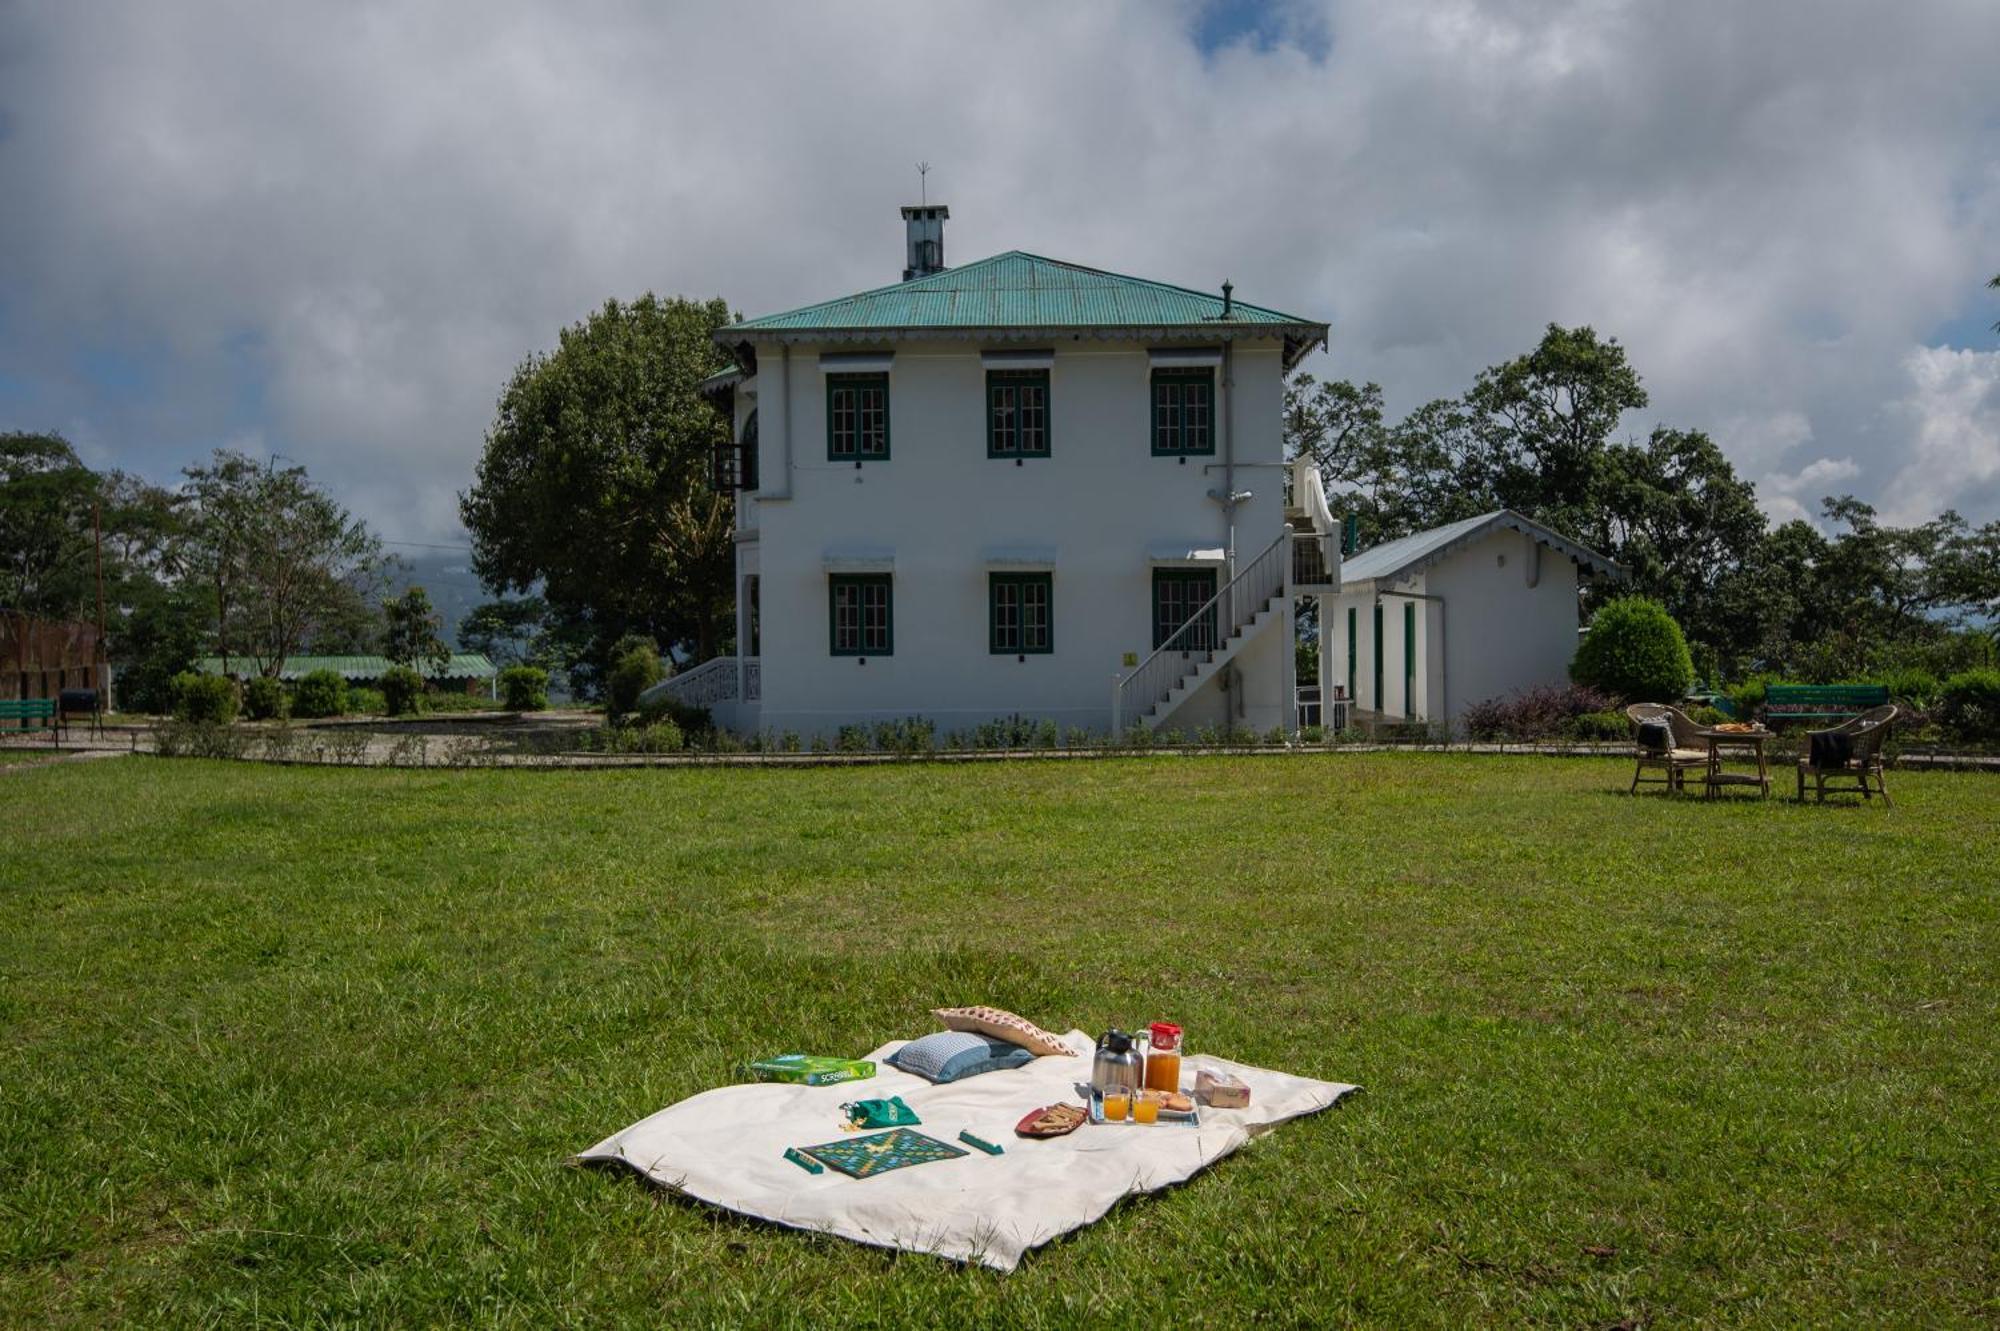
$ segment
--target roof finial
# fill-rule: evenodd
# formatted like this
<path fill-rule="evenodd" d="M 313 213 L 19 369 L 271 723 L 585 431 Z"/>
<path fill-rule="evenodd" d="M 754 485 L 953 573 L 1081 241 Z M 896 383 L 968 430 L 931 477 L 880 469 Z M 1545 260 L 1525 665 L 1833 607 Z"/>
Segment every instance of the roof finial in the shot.
<path fill-rule="evenodd" d="M 927 175 L 931 165 L 926 161 L 920 161 L 917 165 L 920 177 L 920 203 L 927 205 Z"/>
<path fill-rule="evenodd" d="M 1226 279 L 1221 287 L 1223 298 L 1222 318 L 1227 319 L 1233 317 L 1233 283 Z"/>

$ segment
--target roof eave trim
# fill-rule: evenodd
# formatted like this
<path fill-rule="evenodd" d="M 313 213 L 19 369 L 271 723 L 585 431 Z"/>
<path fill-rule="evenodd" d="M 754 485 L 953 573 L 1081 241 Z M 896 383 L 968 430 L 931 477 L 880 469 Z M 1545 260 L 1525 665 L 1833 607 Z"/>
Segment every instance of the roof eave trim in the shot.
<path fill-rule="evenodd" d="M 798 327 L 765 329 L 731 326 L 716 330 L 711 336 L 718 343 L 729 347 L 746 341 L 788 343 L 924 340 L 956 340 L 1059 341 L 1064 339 L 1225 341 L 1280 340 L 1284 343 L 1287 369 L 1328 337 L 1325 326 L 1270 324 L 1219 325 L 1211 322 L 1195 324 L 1020 325 L 937 325 Z"/>

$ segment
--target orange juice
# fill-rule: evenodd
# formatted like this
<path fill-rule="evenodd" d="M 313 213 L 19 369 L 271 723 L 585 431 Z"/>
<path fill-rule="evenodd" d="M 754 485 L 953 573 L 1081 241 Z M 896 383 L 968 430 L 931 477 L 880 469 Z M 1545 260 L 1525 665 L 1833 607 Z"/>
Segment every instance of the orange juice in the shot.
<path fill-rule="evenodd" d="M 1135 1122 L 1145 1124 L 1156 1123 L 1161 1105 L 1160 1095 L 1151 1091 L 1142 1092 L 1132 1103 L 1132 1115 Z"/>
<path fill-rule="evenodd" d="M 1178 1025 L 1164 1022 L 1154 1022 L 1149 1029 L 1149 1038 L 1143 1083 L 1147 1088 L 1167 1092 L 1178 1092 L 1181 1068 L 1182 1030 Z"/>
<path fill-rule="evenodd" d="M 1107 1090 L 1102 1096 L 1104 1116 L 1107 1122 L 1123 1121 L 1127 1116 L 1130 1100 L 1129 1093 L 1122 1088 Z"/>

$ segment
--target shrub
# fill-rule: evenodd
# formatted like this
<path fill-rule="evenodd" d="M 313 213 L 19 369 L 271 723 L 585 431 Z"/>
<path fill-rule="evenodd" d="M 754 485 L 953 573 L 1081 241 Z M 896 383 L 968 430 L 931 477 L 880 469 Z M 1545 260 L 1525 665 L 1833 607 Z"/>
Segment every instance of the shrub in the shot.
<path fill-rule="evenodd" d="M 628 634 L 614 645 L 606 681 L 607 708 L 614 717 L 629 714 L 638 709 L 640 694 L 663 678 L 664 674 L 657 648 L 652 640 Z"/>
<path fill-rule="evenodd" d="M 288 709 L 288 699 L 282 684 L 276 678 L 259 675 L 246 680 L 243 691 L 243 706 L 245 714 L 252 720 L 283 719 Z"/>
<path fill-rule="evenodd" d="M 524 665 L 515 665 L 502 670 L 496 679 L 502 700 L 507 708 L 514 711 L 540 711 L 548 707 L 548 672 L 540 668 Z"/>
<path fill-rule="evenodd" d="M 227 759 L 238 759 L 245 756 L 252 734 L 224 723 L 175 718 L 158 725 L 153 729 L 155 752 L 164 757 L 193 757 Z"/>
<path fill-rule="evenodd" d="M 1577 739 L 1592 741 L 1616 741 L 1628 738 L 1632 731 L 1631 724 L 1623 712 L 1614 709 L 1588 712 L 1575 716 L 1570 723 L 1570 731 Z"/>
<path fill-rule="evenodd" d="M 1681 629 L 1659 603 L 1643 597 L 1624 597 L 1609 602 L 1597 611 L 1569 669 L 1574 681 L 1628 701 L 1679 702 L 1692 686 L 1694 677 L 1691 655 Z"/>
<path fill-rule="evenodd" d="M 300 678 L 294 688 L 291 711 L 293 715 L 308 718 L 340 716 L 348 707 L 348 687 L 343 677 L 331 669 L 319 669 L 311 672 Z"/>
<path fill-rule="evenodd" d="M 366 715 L 386 715 L 389 709 L 387 697 L 381 689 L 367 686 L 352 686 L 347 690 L 344 709 L 347 713 Z"/>
<path fill-rule="evenodd" d="M 1688 709 L 1686 715 L 1699 726 L 1708 727 L 1718 725 L 1729 720 L 1729 716 L 1718 708 L 1706 705 L 1699 705 Z"/>
<path fill-rule="evenodd" d="M 414 714 L 422 710 L 424 690 L 423 677 L 408 666 L 396 665 L 384 672 L 378 682 L 384 701 L 387 714 L 394 716 Z"/>
<path fill-rule="evenodd" d="M 1939 679 L 1929 671 L 1919 668 L 1910 667 L 1882 672 L 1873 681 L 1888 689 L 1892 700 L 1918 712 L 1929 712 L 1938 701 L 1942 688 Z"/>
<path fill-rule="evenodd" d="M 1724 690 L 1735 716 L 1742 720 L 1748 720 L 1765 704 L 1767 688 L 1771 684 L 1784 682 L 1781 675 L 1762 672 Z"/>
<path fill-rule="evenodd" d="M 2000 740 L 2000 669 L 1980 669 L 1958 673 L 1944 681 L 1940 690 L 1936 714 L 1939 722 L 1959 739 L 1974 741 Z"/>
<path fill-rule="evenodd" d="M 1612 699 L 1595 689 L 1579 685 L 1556 685 L 1530 689 L 1509 697 L 1483 700 L 1466 707 L 1460 722 L 1473 739 L 1492 740 L 1500 739 L 1537 740 L 1574 732 L 1577 719 L 1589 714 L 1612 712 Z M 1627 729 L 1620 715 L 1618 734 L 1623 735 Z"/>
<path fill-rule="evenodd" d="M 236 718 L 238 707 L 237 685 L 224 676 L 184 672 L 174 677 L 172 683 L 173 713 L 177 719 L 195 724 L 226 725 Z"/>

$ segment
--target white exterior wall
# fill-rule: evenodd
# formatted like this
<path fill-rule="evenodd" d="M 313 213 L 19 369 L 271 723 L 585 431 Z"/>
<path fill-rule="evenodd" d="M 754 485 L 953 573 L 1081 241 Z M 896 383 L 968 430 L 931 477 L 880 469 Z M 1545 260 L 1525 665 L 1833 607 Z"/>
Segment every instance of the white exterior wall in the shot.
<path fill-rule="evenodd" d="M 1197 547 L 1226 547 L 1225 511 L 1204 492 L 1223 489 L 1232 404 L 1236 488 L 1255 494 L 1236 511 L 1236 552 L 1245 564 L 1282 533 L 1282 351 L 1275 340 L 1235 345 L 1231 392 L 1217 391 L 1216 453 L 1181 460 L 1151 455 L 1150 363 L 1145 344 L 1076 339 L 1057 343 L 1050 378 L 1051 458 L 1014 460 L 987 458 L 985 371 L 978 342 L 899 343 L 889 373 L 890 457 L 859 466 L 827 458 L 824 380 L 814 346 L 760 347 L 758 375 L 738 393 L 739 423 L 751 397 L 759 410 L 760 490 L 739 504 L 743 529 L 757 532 L 755 545 L 738 545 L 739 578 L 753 560 L 761 580 L 761 704 L 736 711 L 738 727 L 816 734 L 849 724 L 922 715 L 947 732 L 1014 714 L 1102 731 L 1110 722 L 1112 686 L 1126 652 L 1143 660 L 1151 651 L 1151 548 L 1170 541 Z M 1053 547 L 1053 653 L 1019 658 L 988 651 L 989 551 L 1005 547 Z M 862 547 L 893 549 L 892 654 L 861 659 L 830 654 L 827 550 Z M 1250 711 L 1238 724 L 1288 724 L 1289 641 L 1273 652 L 1260 641 L 1238 655 Z M 1202 708 L 1222 712 L 1212 682 L 1166 724 L 1192 729 Z"/>
<path fill-rule="evenodd" d="M 1396 723 L 1406 719 L 1403 606 L 1413 603 L 1417 609 L 1414 708 L 1416 722 L 1453 721 L 1472 703 L 1567 681 L 1579 625 L 1577 565 L 1569 558 L 1514 530 L 1498 530 L 1379 593 L 1383 611 L 1383 685 L 1381 698 L 1375 697 L 1372 618 L 1377 594 L 1370 585 L 1326 599 L 1333 612 L 1321 631 L 1331 684 L 1347 683 L 1347 613 L 1357 610 L 1358 649 L 1353 696 L 1358 707 Z M 1402 596 L 1398 592 L 1421 593 L 1423 600 Z M 1528 583 L 1539 562 L 1537 582 Z"/>
<path fill-rule="evenodd" d="M 1577 645 L 1580 620 L 1577 564 L 1519 532 L 1500 529 L 1429 570 L 1428 587 L 1446 598 L 1445 688 L 1451 716 L 1457 716 L 1467 705 L 1534 687 L 1565 684 Z M 1528 578 L 1539 559 L 1539 579 L 1531 588 Z"/>

